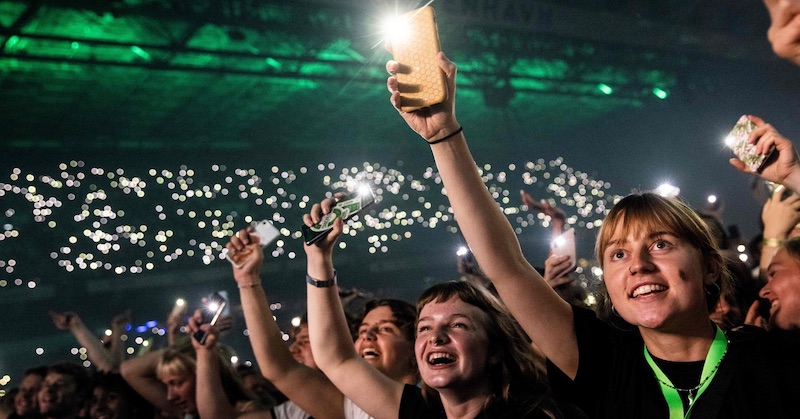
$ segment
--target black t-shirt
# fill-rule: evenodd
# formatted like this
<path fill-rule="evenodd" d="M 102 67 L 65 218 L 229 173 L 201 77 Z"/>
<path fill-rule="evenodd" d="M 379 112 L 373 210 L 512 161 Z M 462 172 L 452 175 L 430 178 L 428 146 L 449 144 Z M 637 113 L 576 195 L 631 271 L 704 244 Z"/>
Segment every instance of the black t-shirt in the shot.
<path fill-rule="evenodd" d="M 446 418 L 443 407 L 436 401 L 429 401 L 424 398 L 419 387 L 413 385 L 405 384 L 401 400 L 399 412 L 399 419 L 412 419 L 416 418 L 423 419 L 435 419 Z"/>
<path fill-rule="evenodd" d="M 638 331 L 621 331 L 599 320 L 592 311 L 573 306 L 575 328 L 578 341 L 579 359 L 578 370 L 574 382 L 548 361 L 548 373 L 551 384 L 558 398 L 576 404 L 592 418 L 669 418 L 669 411 L 657 380 L 643 356 L 643 342 Z M 747 332 L 728 332 L 729 347 L 713 381 L 695 403 L 691 419 L 710 418 L 798 418 L 795 401 L 800 394 L 800 342 L 785 333 Z"/>
<path fill-rule="evenodd" d="M 441 419 L 446 418 L 444 410 L 439 400 L 426 400 L 423 396 L 420 388 L 412 385 L 406 384 L 404 388 L 401 400 L 399 412 L 399 419 Z M 502 405 L 494 403 L 474 418 L 476 419 L 533 419 L 548 418 L 548 416 L 538 411 L 530 414 L 520 414 L 514 406 Z"/>

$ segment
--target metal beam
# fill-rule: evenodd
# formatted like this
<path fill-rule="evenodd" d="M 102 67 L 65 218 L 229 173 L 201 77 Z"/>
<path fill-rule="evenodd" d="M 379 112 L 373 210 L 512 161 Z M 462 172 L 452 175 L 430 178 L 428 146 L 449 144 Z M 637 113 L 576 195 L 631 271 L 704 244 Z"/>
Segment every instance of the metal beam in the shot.
<path fill-rule="evenodd" d="M 40 9 L 41 5 L 39 1 L 35 1 L 28 5 L 28 6 L 24 12 L 18 17 L 10 27 L 6 28 L 0 28 L 4 34 L 14 34 L 19 32 L 26 24 L 30 22 Z M 4 54 L 5 46 L 7 45 L 8 41 L 12 35 L 7 35 L 0 43 L 0 57 Z"/>

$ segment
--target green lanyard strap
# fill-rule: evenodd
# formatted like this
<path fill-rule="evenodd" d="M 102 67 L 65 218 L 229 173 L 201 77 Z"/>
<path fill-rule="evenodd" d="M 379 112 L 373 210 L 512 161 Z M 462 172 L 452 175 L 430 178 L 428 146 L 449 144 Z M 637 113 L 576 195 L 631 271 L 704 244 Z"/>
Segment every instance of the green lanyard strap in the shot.
<path fill-rule="evenodd" d="M 657 379 L 670 411 L 669 419 L 685 419 L 689 418 L 693 408 L 694 403 L 711 383 L 727 351 L 728 341 L 721 329 L 717 325 L 715 339 L 712 343 L 704 363 L 699 386 L 694 389 L 690 389 L 688 397 L 689 409 L 684 415 L 684 406 L 677 388 L 673 385 L 671 381 L 653 360 L 646 347 L 644 347 L 644 356 Z M 697 392 L 693 393 L 695 389 Z"/>

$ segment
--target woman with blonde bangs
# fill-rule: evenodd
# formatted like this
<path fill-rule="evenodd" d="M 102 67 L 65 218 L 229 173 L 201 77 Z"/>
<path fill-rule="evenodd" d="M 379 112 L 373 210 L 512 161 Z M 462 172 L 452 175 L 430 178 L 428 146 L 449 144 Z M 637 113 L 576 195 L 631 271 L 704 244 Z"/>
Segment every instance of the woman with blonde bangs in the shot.
<path fill-rule="evenodd" d="M 429 144 L 457 222 L 480 267 L 493 284 L 506 306 L 548 360 L 548 377 L 557 395 L 581 407 L 592 418 L 787 418 L 796 416 L 795 407 L 789 404 L 800 392 L 798 344 L 771 335 L 727 335 L 709 320 L 709 309 L 725 285 L 725 268 L 705 224 L 683 203 L 651 194 L 632 195 L 618 202 L 603 225 L 597 247 L 608 297 L 613 309 L 633 330 L 621 330 L 598 319 L 593 311 L 571 306 L 562 300 L 525 258 L 511 224 L 487 190 L 466 142 L 465 131 L 455 116 L 456 65 L 439 52 L 439 66 L 446 75 L 448 96 L 445 102 L 416 112 L 402 112 L 399 85 L 393 74 L 403 70 L 396 61 L 387 62 L 389 99 L 409 126 Z M 779 183 L 789 176 L 788 167 L 798 168 L 790 178 L 800 185 L 800 168 L 793 150 L 774 135 L 767 123 L 750 117 L 758 127 L 749 138 L 763 155 L 774 144 L 778 161 L 764 168 L 759 175 Z M 739 169 L 745 166 L 740 162 L 732 162 Z"/>
<path fill-rule="evenodd" d="M 224 355 L 225 350 L 216 344 L 219 332 L 216 328 L 208 324 L 201 324 L 202 316 L 199 310 L 189 319 L 188 329 L 191 334 L 200 330 L 207 332 L 207 340 L 202 344 L 192 337 L 172 347 L 150 352 L 142 356 L 124 361 L 121 366 L 121 374 L 132 388 L 159 410 L 174 416 L 189 418 L 210 418 L 221 419 L 239 417 L 271 419 L 273 414 L 264 406 L 260 406 L 253 395 L 246 390 L 229 361 L 231 355 Z"/>
<path fill-rule="evenodd" d="M 607 215 L 599 232 L 596 245 L 596 257 L 605 273 L 606 265 L 604 255 L 609 247 L 623 243 L 626 237 L 644 235 L 656 238 L 661 233 L 668 233 L 681 238 L 695 245 L 700 253 L 709 275 L 703 286 L 705 293 L 707 315 L 713 311 L 720 298 L 729 288 L 730 275 L 724 259 L 716 247 L 714 236 L 708 228 L 706 223 L 687 205 L 676 199 L 667 199 L 655 194 L 647 193 L 639 195 L 630 195 L 615 205 Z M 602 304 L 606 317 L 614 321 L 622 320 L 612 303 L 608 292 L 607 281 L 602 281 L 601 286 Z"/>

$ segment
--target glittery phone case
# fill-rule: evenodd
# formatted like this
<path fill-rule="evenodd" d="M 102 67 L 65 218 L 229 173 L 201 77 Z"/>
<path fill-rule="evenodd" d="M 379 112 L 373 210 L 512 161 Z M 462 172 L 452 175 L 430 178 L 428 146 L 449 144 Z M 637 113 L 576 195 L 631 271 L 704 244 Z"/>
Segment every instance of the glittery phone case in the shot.
<path fill-rule="evenodd" d="M 751 132 L 756 129 L 756 125 L 747 118 L 747 116 L 742 115 L 734 127 L 725 139 L 725 144 L 733 151 L 737 158 L 743 162 L 750 171 L 755 173 L 759 171 L 774 150 L 774 146 L 766 154 L 761 155 L 756 152 L 756 146 L 747 142 Z"/>
<path fill-rule="evenodd" d="M 437 63 L 436 57 L 440 49 L 439 41 L 434 9 L 430 5 L 411 11 L 401 16 L 409 26 L 409 35 L 407 39 L 394 42 L 392 46 L 394 60 L 399 63 L 400 67 L 396 75 L 401 96 L 401 111 L 410 112 L 444 102 L 447 98 L 445 75 Z"/>

